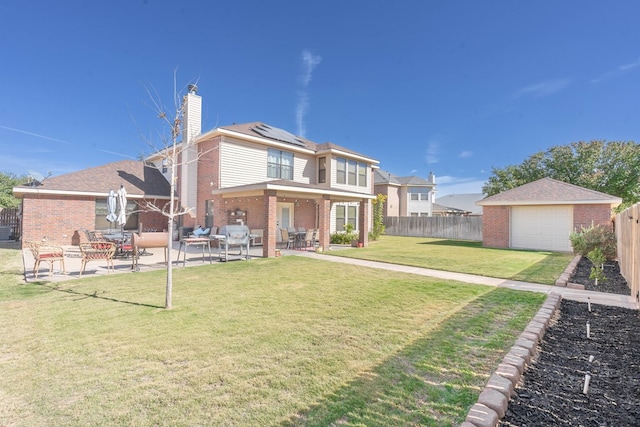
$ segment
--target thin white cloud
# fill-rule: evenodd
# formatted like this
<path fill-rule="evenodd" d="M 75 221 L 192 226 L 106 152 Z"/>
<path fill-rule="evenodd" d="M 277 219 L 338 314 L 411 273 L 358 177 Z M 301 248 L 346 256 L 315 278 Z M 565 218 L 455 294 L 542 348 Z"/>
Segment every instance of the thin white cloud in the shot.
<path fill-rule="evenodd" d="M 572 82 L 568 79 L 552 79 L 527 86 L 520 89 L 515 92 L 516 97 L 526 96 L 530 96 L 536 98 L 540 98 L 549 96 L 562 90 Z"/>
<path fill-rule="evenodd" d="M 98 149 L 98 151 L 105 152 L 103 153 L 111 154 L 122 157 L 131 159 L 136 160 L 136 157 L 125 154 L 107 150 L 102 149 Z"/>
<path fill-rule="evenodd" d="M 62 143 L 67 144 L 71 144 L 70 142 L 51 137 L 39 134 L 24 130 L 9 127 L 1 125 L 0 124 L 0 129 L 3 129 L 28 135 L 33 136 L 40 138 Z"/>
<path fill-rule="evenodd" d="M 304 137 L 306 133 L 305 117 L 309 107 L 309 103 L 308 94 L 303 91 L 298 91 L 298 98 L 296 110 L 297 135 Z"/>
<path fill-rule="evenodd" d="M 640 67 L 640 58 L 639 58 L 635 61 L 631 63 L 622 65 L 618 67 L 619 70 L 623 72 L 626 71 L 639 67 Z"/>
<path fill-rule="evenodd" d="M 631 71 L 639 67 L 640 67 L 640 57 L 636 61 L 618 66 L 615 70 L 607 72 L 600 76 L 591 80 L 591 83 L 599 83 L 606 80 L 610 79 Z"/>
<path fill-rule="evenodd" d="M 427 164 L 431 164 L 438 163 L 439 161 L 438 155 L 439 151 L 439 144 L 436 142 L 430 142 L 427 149 L 426 157 L 425 159 Z"/>
<path fill-rule="evenodd" d="M 478 179 L 477 177 L 458 177 L 445 175 L 443 176 L 437 177 L 436 184 L 437 198 L 453 194 L 471 194 L 482 193 L 482 187 L 485 183 L 485 180 Z"/>
<path fill-rule="evenodd" d="M 463 159 L 472 157 L 474 152 L 465 150 L 460 153 L 458 157 Z"/>
<path fill-rule="evenodd" d="M 302 73 L 299 77 L 299 81 L 302 86 L 302 90 L 298 91 L 296 113 L 297 135 L 304 137 L 306 133 L 305 117 L 309 109 L 309 97 L 306 90 L 312 78 L 312 74 L 314 70 L 320 63 L 322 59 L 319 55 L 313 55 L 309 50 L 304 49 L 301 56 L 302 62 Z"/>
<path fill-rule="evenodd" d="M 319 65 L 322 59 L 319 55 L 313 55 L 308 49 L 304 49 L 302 53 L 302 58 L 303 72 L 300 77 L 300 81 L 303 87 L 307 87 L 312 77 L 312 73 L 315 68 Z"/>

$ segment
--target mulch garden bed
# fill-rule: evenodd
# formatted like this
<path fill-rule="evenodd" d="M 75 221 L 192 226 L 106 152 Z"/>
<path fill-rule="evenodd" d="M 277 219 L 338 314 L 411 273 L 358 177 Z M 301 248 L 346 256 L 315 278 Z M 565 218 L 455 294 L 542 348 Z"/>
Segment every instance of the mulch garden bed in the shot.
<path fill-rule="evenodd" d="M 590 312 L 588 303 L 563 300 L 540 344 L 537 358 L 526 369 L 522 380 L 511 399 L 505 417 L 499 422 L 499 426 L 516 426 L 520 427 L 537 426 L 640 426 L 640 313 L 636 310 L 592 304 Z M 583 258 L 569 282 L 582 284 L 589 290 L 630 295 L 630 290 L 626 282 L 619 273 L 617 263 L 608 263 L 605 267 L 606 280 L 595 287 L 589 277 L 591 262 Z M 585 394 L 585 374 L 591 377 Z M 589 337 L 587 337 L 587 321 L 589 325 Z"/>

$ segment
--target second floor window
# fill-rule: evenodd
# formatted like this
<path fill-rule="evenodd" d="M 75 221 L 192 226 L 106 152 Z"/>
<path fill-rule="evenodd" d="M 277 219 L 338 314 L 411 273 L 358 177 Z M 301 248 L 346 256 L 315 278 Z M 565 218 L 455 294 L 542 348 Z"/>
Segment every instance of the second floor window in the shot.
<path fill-rule="evenodd" d="M 365 163 L 359 162 L 358 165 L 358 185 L 362 187 L 366 187 L 367 185 L 367 168 Z"/>
<path fill-rule="evenodd" d="M 358 186 L 367 187 L 367 165 L 362 162 L 356 162 L 355 160 L 340 158 L 336 158 L 336 182 L 339 184 L 346 184 L 354 186 Z"/>
<path fill-rule="evenodd" d="M 293 153 L 274 149 L 268 149 L 268 162 L 267 169 L 268 177 L 273 178 L 291 180 L 293 179 L 293 163 L 294 157 Z"/>
<path fill-rule="evenodd" d="M 340 184 L 346 184 L 346 175 L 347 163 L 346 159 L 342 158 L 338 158 L 337 160 L 336 167 L 336 182 Z"/>
<path fill-rule="evenodd" d="M 409 187 L 408 191 L 410 196 L 409 199 L 413 201 L 426 201 L 428 200 L 428 196 L 429 190 L 427 187 Z"/>
<path fill-rule="evenodd" d="M 325 183 L 326 181 L 326 157 L 320 157 L 318 163 L 318 183 Z"/>

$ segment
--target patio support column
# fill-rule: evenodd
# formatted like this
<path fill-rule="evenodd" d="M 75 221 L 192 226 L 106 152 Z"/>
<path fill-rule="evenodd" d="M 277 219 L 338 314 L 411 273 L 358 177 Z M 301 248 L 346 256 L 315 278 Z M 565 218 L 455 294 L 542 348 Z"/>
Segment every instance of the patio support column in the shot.
<path fill-rule="evenodd" d="M 277 242 L 277 229 L 276 225 L 277 217 L 277 194 L 275 190 L 267 190 L 264 193 L 263 201 L 264 199 L 264 224 L 265 224 L 263 236 L 263 257 L 267 258 L 271 257 L 275 257 L 276 246 Z"/>
<path fill-rule="evenodd" d="M 365 248 L 368 244 L 369 220 L 371 203 L 369 199 L 363 199 L 360 201 L 358 223 L 359 237 L 358 242 L 362 244 Z"/>
<path fill-rule="evenodd" d="M 331 207 L 331 203 L 330 199 L 328 195 L 323 195 L 322 199 L 318 200 L 319 207 L 318 211 L 319 229 L 319 233 L 318 240 L 319 244 L 325 251 L 329 249 L 330 241 Z"/>

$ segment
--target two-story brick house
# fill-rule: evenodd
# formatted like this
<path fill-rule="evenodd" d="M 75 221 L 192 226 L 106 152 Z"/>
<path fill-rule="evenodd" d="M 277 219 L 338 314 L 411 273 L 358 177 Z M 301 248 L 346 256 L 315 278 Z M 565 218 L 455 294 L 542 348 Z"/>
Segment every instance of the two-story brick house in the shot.
<path fill-rule="evenodd" d="M 219 127 L 204 133 L 200 130 L 201 98 L 192 85 L 186 98 L 177 187 L 181 204 L 190 208 L 190 214 L 181 217 L 183 226 L 216 226 L 241 223 L 262 234 L 263 252 L 265 257 L 275 256 L 276 245 L 280 239 L 280 228 L 299 227 L 319 229 L 318 243 L 325 248 L 329 246 L 330 233 L 344 230 L 343 225 L 350 222 L 359 233 L 359 241 L 365 246 L 370 228 L 371 200 L 375 198 L 373 191 L 373 173 L 379 162 L 370 157 L 331 143 L 316 143 L 264 123 L 256 122 Z M 148 156 L 147 162 L 154 163 L 168 178 L 170 169 L 162 169 L 166 159 L 163 152 Z"/>
<path fill-rule="evenodd" d="M 359 241 L 366 245 L 371 223 L 371 200 L 375 198 L 373 194 L 373 172 L 378 166 L 377 160 L 331 143 L 318 144 L 280 129 L 258 122 L 219 127 L 201 134 L 201 97 L 197 95 L 195 86 L 190 86 L 190 91 L 186 96 L 182 141 L 180 145 L 176 189 L 179 204 L 190 209 L 188 215 L 180 216 L 178 226 L 244 224 L 261 233 L 264 257 L 274 256 L 281 235 L 280 228 L 299 227 L 318 229 L 318 243 L 325 248 L 329 247 L 330 233 L 343 230 L 346 223 L 351 223 L 359 233 Z M 166 163 L 166 152 L 158 152 L 141 161 L 122 161 L 51 178 L 34 186 L 15 187 L 14 194 L 23 200 L 22 234 L 25 240 L 39 240 L 44 237 L 63 244 L 77 244 L 81 229 L 100 229 L 109 227 L 104 218 L 109 189 L 125 186 L 133 205 L 127 209 L 131 214 L 125 228 L 135 230 L 142 221 L 145 228 L 167 229 L 167 218 L 158 213 L 145 210 L 143 201 L 156 201 L 159 207 L 165 206 L 169 198 L 170 171 Z"/>

